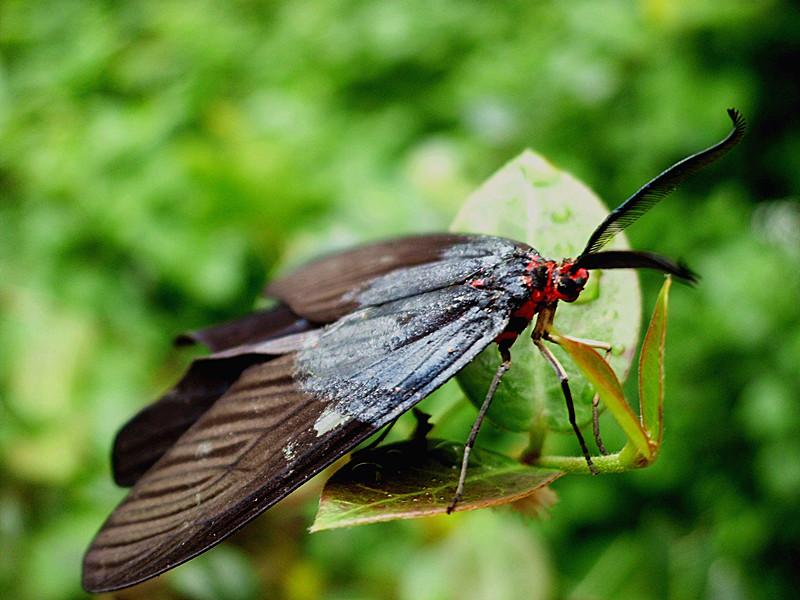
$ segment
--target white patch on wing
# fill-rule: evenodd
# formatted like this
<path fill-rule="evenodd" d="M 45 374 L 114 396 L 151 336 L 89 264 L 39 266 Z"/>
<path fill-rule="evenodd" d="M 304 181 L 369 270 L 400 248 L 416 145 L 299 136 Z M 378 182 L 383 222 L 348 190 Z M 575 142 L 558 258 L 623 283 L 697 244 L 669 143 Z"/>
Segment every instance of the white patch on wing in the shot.
<path fill-rule="evenodd" d="M 290 441 L 282 448 L 283 455 L 287 462 L 293 462 L 296 457 L 296 442 Z"/>
<path fill-rule="evenodd" d="M 314 428 L 317 433 L 317 437 L 321 436 L 342 425 L 352 419 L 351 416 L 340 414 L 335 409 L 328 408 L 319 416 L 314 425 Z"/>
<path fill-rule="evenodd" d="M 208 441 L 203 441 L 198 444 L 196 450 L 196 458 L 203 458 L 207 455 L 212 452 L 213 448 L 212 442 Z"/>

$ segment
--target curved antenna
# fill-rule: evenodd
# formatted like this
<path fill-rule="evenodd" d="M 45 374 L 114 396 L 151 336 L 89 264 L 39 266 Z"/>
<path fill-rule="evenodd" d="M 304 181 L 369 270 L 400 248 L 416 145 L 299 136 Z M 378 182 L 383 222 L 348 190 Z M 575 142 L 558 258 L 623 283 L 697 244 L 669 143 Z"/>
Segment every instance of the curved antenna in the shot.
<path fill-rule="evenodd" d="M 647 268 L 673 275 L 691 284 L 696 283 L 698 279 L 697 274 L 692 271 L 684 264 L 654 253 L 634 251 L 612 251 L 594 253 L 584 256 L 580 267 L 591 270 L 592 269 Z"/>
<path fill-rule="evenodd" d="M 705 167 L 722 157 L 740 141 L 746 130 L 746 121 L 736 109 L 728 109 L 728 114 L 733 122 L 733 129 L 722 141 L 675 164 L 647 183 L 628 199 L 610 213 L 591 235 L 584 250 L 576 261 L 576 265 L 583 266 L 582 259 L 588 255 L 595 253 L 611 241 L 614 236 L 625 229 L 683 182 Z"/>

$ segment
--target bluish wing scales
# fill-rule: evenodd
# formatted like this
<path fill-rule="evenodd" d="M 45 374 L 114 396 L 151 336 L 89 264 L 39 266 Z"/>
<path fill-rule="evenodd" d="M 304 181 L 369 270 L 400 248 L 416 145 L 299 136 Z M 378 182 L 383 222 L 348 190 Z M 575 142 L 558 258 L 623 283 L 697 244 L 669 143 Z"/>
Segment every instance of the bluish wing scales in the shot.
<path fill-rule="evenodd" d="M 318 323 L 329 323 L 353 311 L 369 305 L 381 304 L 447 287 L 462 282 L 481 269 L 491 269 L 520 247 L 528 248 L 523 244 L 495 237 L 459 234 L 436 234 L 398 239 L 365 246 L 317 260 L 269 284 L 264 291 L 266 295 L 281 300 L 300 316 Z"/>

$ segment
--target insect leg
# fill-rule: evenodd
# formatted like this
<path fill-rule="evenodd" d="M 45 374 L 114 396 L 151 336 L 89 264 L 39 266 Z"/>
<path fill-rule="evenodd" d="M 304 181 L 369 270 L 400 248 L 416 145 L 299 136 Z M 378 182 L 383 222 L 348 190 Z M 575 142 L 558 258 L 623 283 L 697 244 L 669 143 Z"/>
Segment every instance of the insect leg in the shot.
<path fill-rule="evenodd" d="M 475 442 L 478 432 L 502 377 L 508 370 L 511 363 L 511 357 L 509 349 L 504 343 L 499 344 L 502 361 L 496 372 L 483 403 L 476 418 L 465 446 L 458 486 L 454 495 L 447 509 L 448 514 L 454 510 L 464 491 L 470 452 Z"/>
<path fill-rule="evenodd" d="M 534 339 L 533 341 L 545 359 L 552 367 L 559 379 L 566 402 L 568 411 L 569 420 L 578 439 L 587 464 L 592 474 L 598 473 L 593 463 L 582 435 L 577 425 L 572 397 L 568 382 L 568 377 L 566 372 L 553 353 L 546 347 L 541 339 Z"/>
<path fill-rule="evenodd" d="M 610 455 L 605 448 L 600 435 L 599 426 L 599 402 L 600 398 L 597 392 L 592 399 L 592 416 L 593 432 L 596 443 L 600 451 L 604 455 Z M 596 349 L 604 351 L 604 359 L 607 363 L 612 348 L 610 343 L 564 335 L 562 333 L 562 337 L 575 341 Z M 546 334 L 543 336 L 551 342 L 557 343 Z"/>
<path fill-rule="evenodd" d="M 597 446 L 602 454 L 608 456 L 609 452 L 605 448 L 600 435 L 599 426 L 599 412 L 598 408 L 599 402 L 599 394 L 596 393 L 592 400 L 592 418 L 593 432 Z"/>

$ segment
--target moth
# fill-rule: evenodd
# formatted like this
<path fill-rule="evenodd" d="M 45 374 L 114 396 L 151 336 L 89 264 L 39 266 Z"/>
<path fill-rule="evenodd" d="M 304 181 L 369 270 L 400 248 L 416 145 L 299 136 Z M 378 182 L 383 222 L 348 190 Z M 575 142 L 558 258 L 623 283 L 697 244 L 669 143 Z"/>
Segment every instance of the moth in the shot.
<path fill-rule="evenodd" d="M 195 360 L 179 382 L 161 398 L 138 413 L 117 434 L 112 453 L 114 480 L 121 486 L 132 486 L 128 495 L 106 520 L 86 553 L 83 568 L 83 588 L 94 593 L 131 586 L 173 568 L 212 547 L 395 419 L 452 377 L 490 344 L 496 343 L 501 359 L 465 448 L 461 477 L 449 509 L 456 509 L 468 467 L 469 451 L 498 384 L 510 365 L 512 344 L 535 318 L 532 340 L 561 380 L 570 419 L 589 468 L 594 466 L 576 421 L 566 372 L 546 345 L 558 303 L 576 301 L 594 269 L 649 268 L 692 282 L 694 275 L 687 267 L 657 254 L 632 251 L 601 251 L 605 245 L 685 180 L 726 153 L 744 136 L 745 120 L 731 108 L 732 131 L 720 143 L 680 161 L 650 181 L 608 215 L 592 234 L 580 256 L 559 261 L 546 258 L 528 244 L 494 236 L 447 233 L 409 237 L 372 244 L 317 260 L 268 284 L 264 293 L 277 301 L 277 306 L 182 337 L 182 343 L 203 343 L 212 353 Z"/>

